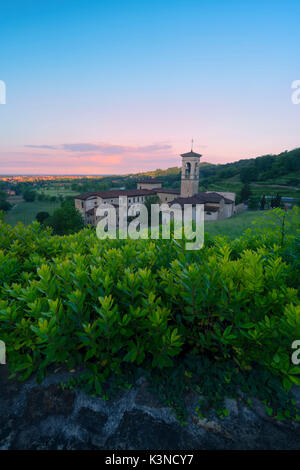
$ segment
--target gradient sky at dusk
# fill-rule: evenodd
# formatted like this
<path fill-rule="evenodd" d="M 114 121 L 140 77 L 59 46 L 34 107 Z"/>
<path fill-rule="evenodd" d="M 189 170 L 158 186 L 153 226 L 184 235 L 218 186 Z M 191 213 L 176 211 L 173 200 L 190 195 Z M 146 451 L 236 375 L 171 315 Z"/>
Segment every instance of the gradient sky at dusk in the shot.
<path fill-rule="evenodd" d="M 221 163 L 300 147 L 300 106 L 293 105 L 291 99 L 291 83 L 300 78 L 300 0 L 251 0 L 138 0 L 85 0 L 32 0 L 12 1 L 0 5 L 0 80 L 5 81 L 7 89 L 7 105 L 0 105 L 0 174 L 100 174 L 123 173 L 179 166 L 179 154 L 189 150 L 191 138 L 195 140 L 194 149 L 203 154 L 203 161 Z"/>

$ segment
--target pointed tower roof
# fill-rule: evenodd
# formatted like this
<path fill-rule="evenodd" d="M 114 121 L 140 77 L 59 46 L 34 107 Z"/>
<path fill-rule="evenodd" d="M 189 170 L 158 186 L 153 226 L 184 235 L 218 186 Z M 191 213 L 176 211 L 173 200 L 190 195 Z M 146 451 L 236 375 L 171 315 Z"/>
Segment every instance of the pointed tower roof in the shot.
<path fill-rule="evenodd" d="M 192 150 L 191 151 L 180 155 L 182 156 L 180 157 L 198 157 L 198 158 L 202 157 L 202 155 L 197 153 Z"/>

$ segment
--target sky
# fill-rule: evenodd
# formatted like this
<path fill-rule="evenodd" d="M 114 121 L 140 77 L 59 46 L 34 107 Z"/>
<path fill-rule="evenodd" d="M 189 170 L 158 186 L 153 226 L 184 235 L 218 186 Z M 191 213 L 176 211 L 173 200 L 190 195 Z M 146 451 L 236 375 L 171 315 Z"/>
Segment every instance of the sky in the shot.
<path fill-rule="evenodd" d="M 42 0 L 8 1 L 0 4 L 0 80 L 6 83 L 6 104 L 0 104 L 0 174 L 120 174 L 180 166 L 180 154 L 190 150 L 193 138 L 195 151 L 203 155 L 202 162 L 224 163 L 300 147 L 300 105 L 292 104 L 292 82 L 300 79 L 300 0 L 151 0 Z"/>

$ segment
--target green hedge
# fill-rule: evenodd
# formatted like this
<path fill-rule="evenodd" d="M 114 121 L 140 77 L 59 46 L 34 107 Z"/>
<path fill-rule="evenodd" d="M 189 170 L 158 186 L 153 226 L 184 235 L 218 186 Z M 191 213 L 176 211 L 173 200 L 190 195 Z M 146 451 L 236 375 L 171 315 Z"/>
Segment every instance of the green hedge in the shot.
<path fill-rule="evenodd" d="M 282 419 L 293 416 L 287 393 L 293 384 L 300 385 L 300 368 L 291 364 L 292 342 L 300 338 L 300 312 L 298 292 L 300 242 L 297 221 L 287 235 L 282 236 L 284 211 L 274 213 L 279 222 L 269 228 L 263 227 L 247 231 L 242 237 L 231 242 L 225 238 L 206 238 L 205 246 L 201 251 L 185 252 L 184 243 L 173 240 L 98 240 L 93 230 L 85 229 L 74 235 L 59 237 L 35 223 L 28 227 L 0 224 L 0 338 L 6 343 L 9 368 L 23 380 L 37 370 L 39 380 L 43 379 L 48 367 L 61 365 L 70 369 L 85 367 L 80 381 L 87 391 L 103 395 L 106 383 L 113 379 L 124 386 L 135 373 L 148 375 L 159 388 L 165 383 L 164 394 L 167 400 L 176 402 L 176 398 L 187 387 L 195 388 L 214 402 L 220 401 L 225 393 L 234 396 L 240 387 L 247 395 L 255 394 L 263 399 L 270 413 Z M 221 401 L 217 406 L 222 410 Z"/>

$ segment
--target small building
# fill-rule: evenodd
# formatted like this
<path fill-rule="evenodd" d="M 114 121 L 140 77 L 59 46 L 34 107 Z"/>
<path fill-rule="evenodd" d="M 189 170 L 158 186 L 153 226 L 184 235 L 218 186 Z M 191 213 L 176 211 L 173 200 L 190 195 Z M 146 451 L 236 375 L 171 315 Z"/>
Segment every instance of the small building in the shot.
<path fill-rule="evenodd" d="M 190 204 L 194 205 L 199 204 L 203 204 L 205 213 L 205 220 L 213 220 L 224 219 L 230 217 L 234 214 L 234 201 L 228 199 L 224 197 L 220 194 L 216 192 L 200 192 L 191 197 L 183 198 L 181 197 L 174 199 L 173 203 L 181 205 L 182 207 L 186 204 Z"/>
<path fill-rule="evenodd" d="M 161 180 L 149 178 L 150 179 L 138 180 L 137 183 L 137 189 L 150 189 L 148 190 L 162 188 L 162 184 L 163 182 Z"/>

